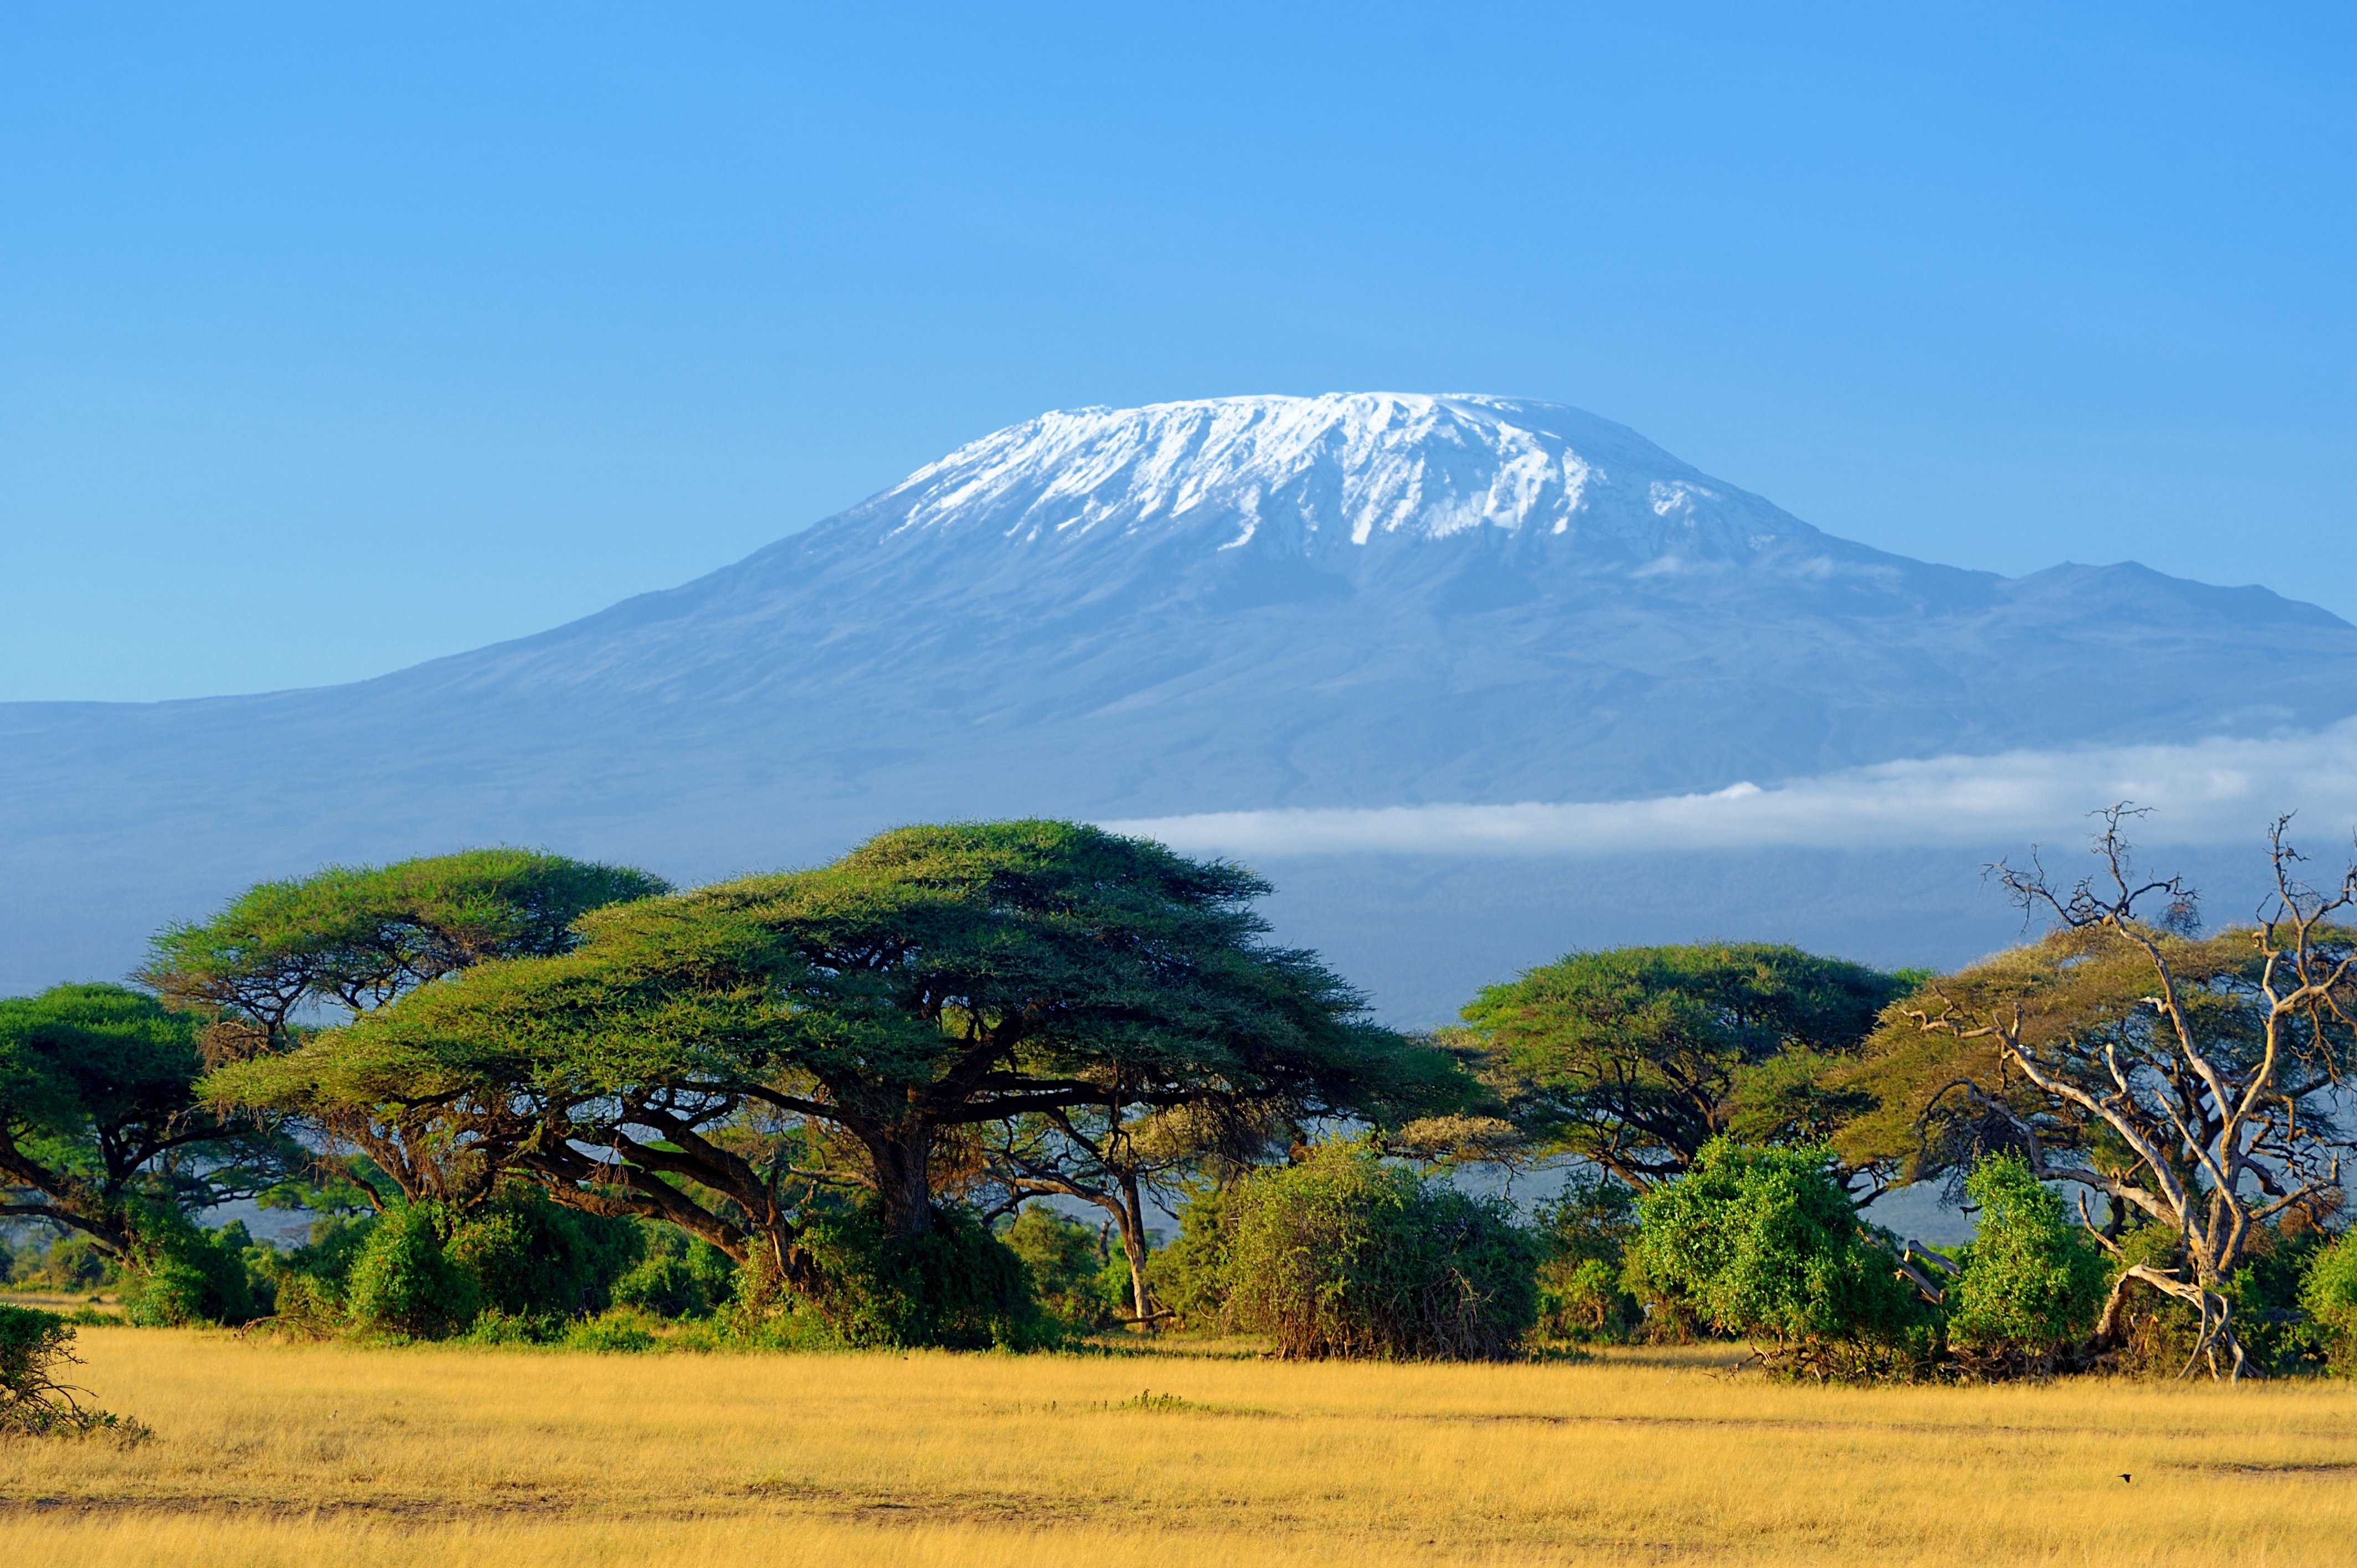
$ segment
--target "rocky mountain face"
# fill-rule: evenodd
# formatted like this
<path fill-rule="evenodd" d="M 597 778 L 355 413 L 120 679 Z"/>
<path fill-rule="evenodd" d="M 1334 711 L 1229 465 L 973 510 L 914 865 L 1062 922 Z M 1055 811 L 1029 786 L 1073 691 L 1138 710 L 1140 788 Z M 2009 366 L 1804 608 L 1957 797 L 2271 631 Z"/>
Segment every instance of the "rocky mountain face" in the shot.
<path fill-rule="evenodd" d="M 631 599 L 566 627 L 345 687 L 170 703 L 0 705 L 0 991 L 126 968 L 154 924 L 199 911 L 255 876 L 497 840 L 639 861 L 684 880 L 818 858 L 899 821 L 1031 812 L 1111 819 L 1264 808 L 1614 799 L 1760 783 L 1894 758 L 2311 727 L 2357 713 L 2357 628 L 2260 588 L 2218 589 L 2129 566 L 2061 566 L 2017 580 L 1915 562 L 1834 538 L 1602 419 L 1555 405 L 1492 398 L 1338 393 L 1055 412 L 975 441 L 857 506 L 692 584 Z M 1305 878 L 1329 889 L 1327 928 L 1286 930 L 1350 960 L 1352 874 L 1326 865 Z M 1750 929 L 1760 910 L 1732 895 L 1692 913 L 1711 930 Z M 1503 968 L 1570 946 L 1560 918 Z M 1394 868 L 1402 921 L 1413 924 L 1419 868 Z"/>

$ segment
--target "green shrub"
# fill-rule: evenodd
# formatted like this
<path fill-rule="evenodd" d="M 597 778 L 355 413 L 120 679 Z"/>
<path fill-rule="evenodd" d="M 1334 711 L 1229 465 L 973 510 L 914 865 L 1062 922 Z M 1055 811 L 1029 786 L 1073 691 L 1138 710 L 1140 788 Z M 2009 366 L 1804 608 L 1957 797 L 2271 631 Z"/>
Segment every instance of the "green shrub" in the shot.
<path fill-rule="evenodd" d="M 147 1218 L 136 1240 L 140 1255 L 121 1273 L 123 1304 L 129 1322 L 148 1326 L 198 1324 L 242 1324 L 263 1315 L 267 1308 L 250 1265 L 251 1238 L 242 1223 L 234 1223 L 217 1231 L 205 1231 L 175 1213 Z"/>
<path fill-rule="evenodd" d="M 566 1326 L 560 1342 L 566 1349 L 601 1353 L 639 1353 L 658 1348 L 662 1342 L 654 1330 L 661 1321 L 639 1308 L 619 1307 L 597 1316 L 575 1321 Z"/>
<path fill-rule="evenodd" d="M 268 1253 L 262 1261 L 274 1296 L 274 1313 L 281 1324 L 293 1331 L 324 1337 L 348 1326 L 347 1288 L 354 1263 L 377 1219 L 371 1215 L 356 1217 L 328 1216 L 314 1220 L 307 1241 L 286 1251 Z"/>
<path fill-rule="evenodd" d="M 2344 1232 L 2313 1252 L 2299 1285 L 2298 1305 L 2308 1315 L 2331 1371 L 2339 1377 L 2357 1376 L 2357 1231 Z"/>
<path fill-rule="evenodd" d="M 737 1265 L 725 1252 L 700 1238 L 692 1238 L 671 1225 L 643 1222 L 639 1261 L 615 1282 L 609 1294 L 615 1305 L 635 1306 L 670 1319 L 706 1317 L 732 1297 Z"/>
<path fill-rule="evenodd" d="M 1512 1354 L 1536 1318 L 1538 1242 L 1498 1199 L 1473 1197 L 1383 1161 L 1369 1144 L 1322 1144 L 1296 1166 L 1251 1173 L 1226 1193 L 1222 1207 L 1224 1294 L 1228 1319 L 1237 1328 L 1268 1335 L 1286 1357 L 1493 1359 Z"/>
<path fill-rule="evenodd" d="M 591 1316 L 610 1305 L 613 1284 L 638 1261 L 642 1241 L 639 1228 L 627 1219 L 595 1216 L 559 1207 L 534 1190 L 506 1191 L 452 1222 L 443 1247 L 450 1265 L 474 1281 L 484 1305 L 515 1316 Z"/>
<path fill-rule="evenodd" d="M 1226 1190 L 1207 1183 L 1189 1187 L 1188 1199 L 1178 1211 L 1179 1233 L 1171 1244 L 1149 1254 L 1146 1264 L 1149 1290 L 1158 1306 L 1171 1311 L 1176 1326 L 1200 1330 L 1225 1323 L 1227 1295 Z"/>
<path fill-rule="evenodd" d="M 142 1424 L 80 1402 L 82 1391 L 58 1381 L 59 1372 L 77 1360 L 70 1347 L 76 1332 L 67 1319 L 54 1313 L 14 1305 L 0 1305 L 0 1434 L 22 1436 L 87 1435 L 105 1432 L 128 1444 L 143 1440 L 149 1434 Z"/>
<path fill-rule="evenodd" d="M 1945 1293 L 1950 1343 L 1964 1356 L 2043 1367 L 2091 1334 L 2107 1292 L 2108 1262 L 2081 1225 L 2068 1217 L 2059 1196 L 2038 1181 L 2022 1157 L 2007 1152 L 1983 1159 L 1966 1179 L 1966 1193 L 1980 1210 L 1976 1237 L 1961 1253 L 1962 1273 Z"/>
<path fill-rule="evenodd" d="M 999 1238 L 1023 1262 L 1044 1307 L 1064 1325 L 1084 1331 L 1107 1327 L 1114 1321 L 1116 1303 L 1125 1298 L 1111 1294 L 1112 1259 L 1102 1230 L 1082 1224 L 1043 1205 L 1031 1205 L 1019 1211 Z M 1118 1290 L 1128 1289 L 1126 1257 L 1120 1262 Z"/>
<path fill-rule="evenodd" d="M 965 1210 L 946 1207 L 937 1208 L 930 1230 L 913 1238 L 887 1235 L 866 1207 L 850 1207 L 813 1216 L 802 1240 L 822 1280 L 808 1302 L 834 1337 L 846 1346 L 1033 1348 L 1055 1341 L 1056 1326 L 1043 1316 L 1022 1261 Z"/>
<path fill-rule="evenodd" d="M 1889 1254 L 1870 1241 L 1821 1149 L 1748 1149 L 1721 1139 L 1704 1145 L 1685 1177 L 1647 1192 L 1637 1202 L 1642 1227 L 1629 1246 L 1625 1276 L 1634 1294 L 1682 1303 L 1722 1333 L 1747 1338 L 1779 1370 L 1846 1379 L 1913 1374 L 1926 1364 L 1933 1348 L 1931 1313 L 1917 1293 L 1896 1277 Z"/>
<path fill-rule="evenodd" d="M 346 1290 L 346 1304 L 351 1324 L 363 1331 L 417 1338 L 437 1338 L 463 1330 L 474 1320 L 482 1305 L 482 1291 L 478 1280 L 454 1264 L 446 1251 L 438 1205 L 415 1204 L 383 1214 L 369 1230 L 353 1261 Z"/>
<path fill-rule="evenodd" d="M 109 1281 L 113 1272 L 107 1255 L 89 1235 L 79 1231 L 69 1231 L 56 1238 L 41 1253 L 38 1264 L 21 1275 L 22 1283 L 63 1291 L 92 1291 Z"/>
<path fill-rule="evenodd" d="M 1622 1286 L 1620 1280 L 1626 1246 L 1638 1229 L 1634 1192 L 1606 1171 L 1575 1173 L 1556 1199 L 1541 1207 L 1537 1217 L 1544 1251 L 1538 1275 L 1538 1332 L 1544 1337 L 1562 1340 L 1619 1342 L 1626 1340 L 1642 1323 L 1641 1306 Z"/>

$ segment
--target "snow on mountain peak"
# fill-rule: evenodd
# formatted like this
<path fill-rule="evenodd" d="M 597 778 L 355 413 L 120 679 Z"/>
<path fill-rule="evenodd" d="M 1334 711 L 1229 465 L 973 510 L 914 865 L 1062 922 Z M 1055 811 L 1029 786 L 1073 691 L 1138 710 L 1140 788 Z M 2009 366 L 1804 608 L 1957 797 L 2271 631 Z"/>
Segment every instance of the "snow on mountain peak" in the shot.
<path fill-rule="evenodd" d="M 1710 479 L 1627 428 L 1562 405 L 1491 396 L 1375 393 L 1214 398 L 1120 410 L 1094 407 L 1050 412 L 969 443 L 836 520 L 882 539 L 938 532 L 1049 545 L 1146 534 L 1189 536 L 1218 551 L 1254 543 L 1316 556 L 1394 540 L 1441 539 L 1484 527 L 1610 546 L 1646 557 L 1685 553 L 1747 555 L 1777 539 L 1821 535 L 1763 500 Z"/>

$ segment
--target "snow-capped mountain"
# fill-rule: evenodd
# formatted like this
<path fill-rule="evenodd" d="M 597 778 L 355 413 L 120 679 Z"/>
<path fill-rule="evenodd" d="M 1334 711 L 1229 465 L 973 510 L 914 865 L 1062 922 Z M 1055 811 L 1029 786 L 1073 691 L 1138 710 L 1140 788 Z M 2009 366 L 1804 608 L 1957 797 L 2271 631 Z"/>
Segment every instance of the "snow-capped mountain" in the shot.
<path fill-rule="evenodd" d="M 1487 529 L 1558 536 L 1642 562 L 1681 553 L 1742 557 L 1785 539 L 1814 543 L 1824 536 L 1761 500 L 1713 483 L 1633 432 L 1570 408 L 1488 397 L 1350 393 L 1308 398 L 1252 397 L 1177 403 L 1128 411 L 1096 408 L 1052 412 L 967 445 L 845 515 L 845 526 L 877 528 L 879 536 L 993 534 L 1024 547 L 1078 548 L 1115 536 L 1181 535 L 1223 552 L 1250 546 L 1266 526 L 1279 550 L 1317 558 Z"/>
<path fill-rule="evenodd" d="M 2130 566 L 2056 568 L 2018 580 L 1922 564 L 1834 538 L 1604 420 L 1558 405 L 1488 397 L 1359 394 L 1239 398 L 1048 413 L 971 443 L 860 504 L 714 574 L 541 634 L 346 687 L 153 705 L 19 704 L 0 709 L 1 991 L 128 967 L 143 933 L 264 875 L 501 839 L 637 861 L 683 879 L 817 858 L 897 821 L 1024 812 L 1125 819 L 1275 808 L 1600 800 L 1756 784 L 1908 757 L 2314 727 L 2357 713 L 2357 628 L 2259 588 L 2215 589 Z M 1343 927 L 1291 931 L 1349 954 L 1350 878 L 1323 870 Z M 1706 929 L 1758 929 L 1728 893 Z M 1516 962 L 1559 950 L 1558 920 Z"/>

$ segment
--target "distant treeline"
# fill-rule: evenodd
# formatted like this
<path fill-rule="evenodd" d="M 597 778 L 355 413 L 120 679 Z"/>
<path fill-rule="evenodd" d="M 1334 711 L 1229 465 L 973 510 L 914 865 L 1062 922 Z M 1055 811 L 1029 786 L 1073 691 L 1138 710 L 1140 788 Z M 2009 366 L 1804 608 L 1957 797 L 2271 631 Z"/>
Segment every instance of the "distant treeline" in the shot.
<path fill-rule="evenodd" d="M 273 1323 L 285 1333 L 592 1345 L 1054 1347 L 1096 1332 L 1242 1331 L 1292 1355 L 1500 1359 L 1580 1342 L 1735 1337 L 1782 1371 L 1833 1378 L 2013 1377 L 2093 1369 L 2231 1376 L 2357 1368 L 2357 1244 L 2340 1240 L 2338 1083 L 2357 1046 L 2357 944 L 2342 921 L 2357 883 L 2312 887 L 2277 827 L 2276 905 L 2255 924 L 2204 932 L 2190 889 L 2137 874 L 2112 811 L 2091 880 L 2061 886 L 2036 867 L 1996 875 L 2049 934 L 1957 973 L 1884 972 L 1778 945 L 1719 943 L 1577 953 L 1480 993 L 1455 1027 L 1418 1036 L 1384 1028 L 1315 954 L 1270 943 L 1252 873 L 1071 822 L 1021 822 L 900 829 L 823 867 L 679 892 L 643 872 L 495 849 L 259 884 L 209 919 L 161 931 L 134 985 L 68 985 L 0 1004 L 0 1165 L 20 1243 L 0 1260 L 16 1282 L 117 1290 L 135 1322 Z M 1943 1253 L 1862 1219 L 1874 1197 L 1915 1183 L 1941 1183 L 1976 1213 L 1975 1241 Z M 308 1242 L 283 1251 L 208 1220 L 242 1200 L 309 1217 Z M 1486 1194 L 1521 1185 L 1552 1194 L 1534 1208 Z"/>

